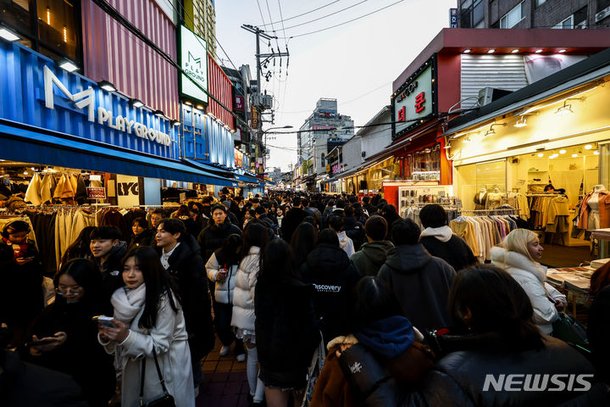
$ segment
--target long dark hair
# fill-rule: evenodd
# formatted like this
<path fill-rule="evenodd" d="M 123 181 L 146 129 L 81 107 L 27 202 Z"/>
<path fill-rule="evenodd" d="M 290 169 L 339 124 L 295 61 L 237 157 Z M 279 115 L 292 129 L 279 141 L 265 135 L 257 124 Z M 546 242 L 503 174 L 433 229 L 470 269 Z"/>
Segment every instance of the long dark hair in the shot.
<path fill-rule="evenodd" d="M 498 334 L 509 347 L 517 350 L 538 349 L 543 347 L 542 336 L 533 321 L 533 309 L 529 298 L 521 286 L 505 271 L 494 266 L 476 266 L 460 271 L 454 278 L 449 297 L 449 307 L 454 320 L 459 324 L 464 324 L 464 315 L 471 312 L 471 319 L 468 327 L 476 334 Z"/>
<path fill-rule="evenodd" d="M 64 254 L 61 259 L 61 263 L 62 265 L 72 259 L 81 258 L 89 259 L 93 258 L 90 248 L 90 244 L 91 238 L 90 239 L 91 232 L 97 227 L 93 226 L 85 226 L 81 231 L 76 239 L 66 250 Z"/>
<path fill-rule="evenodd" d="M 356 330 L 367 326 L 373 322 L 393 316 L 405 316 L 402 307 L 391 290 L 383 280 L 377 277 L 371 276 L 365 276 L 360 279 L 356 285 L 354 293 L 355 299 L 353 306 L 353 314 L 355 317 L 353 322 Z"/>
<path fill-rule="evenodd" d="M 295 269 L 293 262 L 293 257 L 292 250 L 289 244 L 282 239 L 277 238 L 270 241 L 267 245 L 262 256 L 261 266 L 258 277 L 260 281 L 269 282 L 279 282 L 286 279 L 288 277 L 298 278 L 298 274 Z"/>
<path fill-rule="evenodd" d="M 260 247 L 262 253 L 263 249 L 264 250 L 269 238 L 269 233 L 266 226 L 257 221 L 253 220 L 246 225 L 243 236 L 243 242 L 241 252 L 241 259 L 247 256 L 252 246 Z"/>
<path fill-rule="evenodd" d="M 215 251 L 216 257 L 219 264 L 223 264 L 232 265 L 238 264 L 240 259 L 240 249 L 243 241 L 242 237 L 238 234 L 233 233 L 228 236 L 223 242 L 221 247 Z"/>
<path fill-rule="evenodd" d="M 158 253 L 152 247 L 136 247 L 125 255 L 122 261 L 123 267 L 127 260 L 133 257 L 138 267 L 142 273 L 146 287 L 146 294 L 143 312 L 138 324 L 140 328 L 151 329 L 156 323 L 160 302 L 163 296 L 167 295 L 171 308 L 177 313 L 178 307 L 173 297 L 177 295 L 177 291 L 173 288 L 173 283 L 169 274 L 162 266 Z"/>
<path fill-rule="evenodd" d="M 76 283 L 84 290 L 84 294 L 82 298 L 79 302 L 83 304 L 94 308 L 103 306 L 102 293 L 102 277 L 93 261 L 88 259 L 76 258 L 62 264 L 60 269 L 55 275 L 53 280 L 56 290 L 59 284 L 59 280 L 62 275 L 67 275 L 73 278 Z M 63 303 L 63 297 L 60 296 L 55 300 L 59 303 Z"/>
<path fill-rule="evenodd" d="M 303 222 L 297 226 L 292 236 L 290 244 L 294 257 L 294 263 L 295 267 L 300 267 L 306 260 L 310 252 L 314 249 L 316 245 L 318 232 L 316 227 L 312 223 Z"/>

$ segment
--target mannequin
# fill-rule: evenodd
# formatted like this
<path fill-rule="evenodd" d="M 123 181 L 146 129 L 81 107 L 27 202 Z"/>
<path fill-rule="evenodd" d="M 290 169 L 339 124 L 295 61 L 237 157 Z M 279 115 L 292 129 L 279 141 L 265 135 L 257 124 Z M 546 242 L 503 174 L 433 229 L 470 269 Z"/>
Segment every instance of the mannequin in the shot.
<path fill-rule="evenodd" d="M 486 207 L 486 209 L 494 209 L 502 205 L 502 201 L 503 195 L 501 192 L 500 188 L 498 186 L 494 186 L 492 190 L 492 191 L 487 194 Z"/>
<path fill-rule="evenodd" d="M 479 191 L 479 192 L 475 194 L 474 199 L 475 206 L 475 210 L 478 210 L 485 209 L 486 205 L 487 197 L 487 189 L 483 186 Z"/>
<path fill-rule="evenodd" d="M 605 209 L 605 202 L 608 196 L 605 186 L 601 184 L 593 186 L 593 190 L 586 202 L 589 210 L 588 222 L 586 226 L 589 231 L 602 228 L 603 227 L 608 227 L 606 218 L 607 216 Z M 603 217 L 600 213 L 600 208 L 604 215 Z"/>

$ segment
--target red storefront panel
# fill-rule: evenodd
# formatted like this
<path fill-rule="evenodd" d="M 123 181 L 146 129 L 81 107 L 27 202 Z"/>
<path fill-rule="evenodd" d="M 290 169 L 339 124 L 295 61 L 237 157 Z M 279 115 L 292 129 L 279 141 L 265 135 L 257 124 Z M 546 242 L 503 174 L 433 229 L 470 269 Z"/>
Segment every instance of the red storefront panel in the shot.
<path fill-rule="evenodd" d="M 178 77 L 177 69 L 101 9 L 90 0 L 82 0 L 84 64 L 84 75 L 95 80 L 110 80 L 120 92 L 140 100 L 149 107 L 163 111 L 170 118 L 179 119 Z M 176 28 L 171 21 L 156 4 L 153 0 L 108 0 L 109 4 L 128 20 L 170 57 L 177 62 Z"/>
<path fill-rule="evenodd" d="M 234 118 L 231 113 L 233 109 L 232 84 L 230 80 L 221 68 L 212 57 L 208 53 L 208 90 L 211 95 L 221 103 L 224 107 L 211 98 L 209 98 L 209 102 L 207 112 L 212 114 L 231 129 L 235 130 Z"/>

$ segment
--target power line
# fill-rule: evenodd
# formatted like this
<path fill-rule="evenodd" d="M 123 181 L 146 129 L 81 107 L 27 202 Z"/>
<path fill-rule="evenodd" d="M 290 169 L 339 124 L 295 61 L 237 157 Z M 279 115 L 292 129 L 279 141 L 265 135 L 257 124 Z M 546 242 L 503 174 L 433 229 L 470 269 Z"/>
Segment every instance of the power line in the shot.
<path fill-rule="evenodd" d="M 288 30 L 318 21 L 332 16 L 337 14 L 355 7 L 368 1 L 369 0 L 363 0 L 355 4 L 336 11 L 327 15 L 311 20 L 298 24 L 285 28 Z"/>
<path fill-rule="evenodd" d="M 405 0 L 400 0 L 383 7 L 361 16 L 326 28 L 313 31 L 292 36 L 287 38 L 296 38 L 305 36 L 325 31 L 344 25 L 349 23 L 363 18 L 376 13 L 393 6 L 404 1 Z M 281 39 L 286 39 L 285 37 Z"/>
<path fill-rule="evenodd" d="M 284 19 L 280 16 L 282 20 L 281 21 L 282 23 L 286 21 L 289 21 L 302 16 L 309 14 L 329 6 L 338 2 L 342 0 L 336 0 L 329 3 L 309 11 L 295 16 Z M 272 24 L 274 23 L 269 23 L 271 24 L 263 24 L 263 26 L 267 26 Z"/>
<path fill-rule="evenodd" d="M 360 95 L 353 99 L 351 99 L 347 101 L 341 102 L 343 105 L 351 103 L 360 99 L 366 96 L 383 88 L 392 83 L 392 81 L 390 81 L 376 88 L 366 92 L 366 93 Z"/>

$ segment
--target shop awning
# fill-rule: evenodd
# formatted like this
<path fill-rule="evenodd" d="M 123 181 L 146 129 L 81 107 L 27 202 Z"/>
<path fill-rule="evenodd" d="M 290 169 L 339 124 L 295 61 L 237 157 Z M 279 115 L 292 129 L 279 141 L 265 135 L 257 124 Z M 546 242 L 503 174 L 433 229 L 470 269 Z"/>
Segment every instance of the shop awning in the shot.
<path fill-rule="evenodd" d="M 237 180 L 240 181 L 248 183 L 254 183 L 258 184 L 262 182 L 258 178 L 245 174 L 236 174 L 238 173 L 234 174 L 234 175 Z"/>
<path fill-rule="evenodd" d="M 216 175 L 222 177 L 232 177 L 233 173 L 230 169 L 225 169 L 209 164 L 200 161 L 187 158 L 183 158 L 182 161 L 186 163 L 213 175 Z"/>
<path fill-rule="evenodd" d="M 115 147 L 101 143 L 88 142 L 68 135 L 0 119 L 0 158 L 2 159 L 79 169 L 93 170 L 120 174 L 179 181 L 202 183 L 225 186 L 236 186 L 236 182 L 204 171 L 195 167 L 176 160 L 164 159 Z"/>

